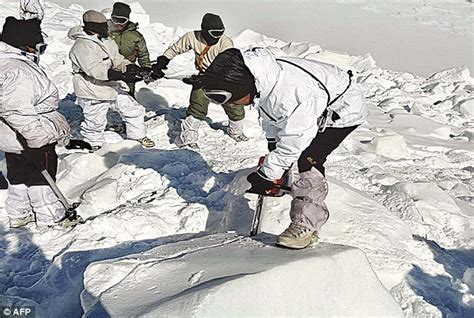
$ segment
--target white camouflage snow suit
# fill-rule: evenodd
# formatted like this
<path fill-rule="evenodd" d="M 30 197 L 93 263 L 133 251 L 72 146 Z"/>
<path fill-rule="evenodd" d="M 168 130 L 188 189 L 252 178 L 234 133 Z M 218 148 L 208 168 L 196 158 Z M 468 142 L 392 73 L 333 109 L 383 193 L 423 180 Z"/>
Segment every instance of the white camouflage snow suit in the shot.
<path fill-rule="evenodd" d="M 101 146 L 104 141 L 104 132 L 107 122 L 107 112 L 109 108 L 119 113 L 126 125 L 127 138 L 137 140 L 145 137 L 144 115 L 145 111 L 143 106 L 139 104 L 121 87 L 119 81 L 108 80 L 108 69 L 113 68 L 125 72 L 127 64 L 132 64 L 120 54 L 117 46 L 113 39 L 107 39 L 99 40 L 96 35 L 89 35 L 82 31 L 82 27 L 78 26 L 71 29 L 67 35 L 75 42 L 69 54 L 72 63 L 74 75 L 73 84 L 78 103 L 83 108 L 84 120 L 81 125 L 81 136 L 93 146 Z"/>
<path fill-rule="evenodd" d="M 44 10 L 42 5 L 40 1 L 38 0 L 20 0 L 20 4 L 19 9 L 20 18 L 24 20 L 32 19 L 36 19 L 43 20 L 44 14 Z"/>
<path fill-rule="evenodd" d="M 327 195 L 327 185 L 322 166 L 328 154 L 337 147 L 350 132 L 365 121 L 367 110 L 364 98 L 358 85 L 350 82 L 349 74 L 335 66 L 312 60 L 285 57 L 280 60 L 264 49 L 253 49 L 243 53 L 245 63 L 254 76 L 259 98 L 255 98 L 254 102 L 259 111 L 261 123 L 268 140 L 276 140 L 276 148 L 268 154 L 261 168 L 262 172 L 271 180 L 280 179 L 284 173 L 297 161 L 301 178 L 292 184 L 293 199 L 290 214 L 292 222 L 317 232 L 330 216 L 324 201 Z M 329 92 L 332 100 L 344 92 L 342 96 L 330 107 L 340 118 L 334 121 L 329 117 L 326 132 L 318 133 L 321 123 L 320 119 L 327 107 L 328 95 L 319 83 L 308 72 L 319 79 Z M 320 163 L 318 157 L 313 154 L 321 152 Z M 288 63 L 283 60 L 296 64 L 297 66 Z"/>
<path fill-rule="evenodd" d="M 8 173 L 6 177 L 9 181 L 8 194 L 5 207 L 10 219 L 20 219 L 35 213 L 37 225 L 51 225 L 63 218 L 65 214 L 64 208 L 40 173 L 37 164 L 43 165 L 55 179 L 57 165 L 57 158 L 54 148 L 56 143 L 64 143 L 69 136 L 70 128 L 65 118 L 57 111 L 58 105 L 58 92 L 56 87 L 47 77 L 44 71 L 36 64 L 23 55 L 22 51 L 0 41 L 0 117 L 7 122 L 0 121 L 0 150 L 5 152 Z M 12 128 L 18 132 L 26 142 L 26 147 L 31 148 L 42 156 L 41 162 L 33 162 L 18 139 Z"/>

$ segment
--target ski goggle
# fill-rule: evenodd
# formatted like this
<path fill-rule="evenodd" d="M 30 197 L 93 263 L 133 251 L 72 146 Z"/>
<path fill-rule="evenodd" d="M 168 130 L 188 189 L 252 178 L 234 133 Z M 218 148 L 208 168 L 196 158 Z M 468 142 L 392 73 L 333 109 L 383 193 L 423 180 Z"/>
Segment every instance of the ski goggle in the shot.
<path fill-rule="evenodd" d="M 44 53 L 47 47 L 47 44 L 45 43 L 39 43 L 35 45 L 35 48 L 40 55 Z"/>
<path fill-rule="evenodd" d="M 204 94 L 207 99 L 216 104 L 224 104 L 229 101 L 232 97 L 232 93 L 229 92 L 224 90 L 217 90 L 203 89 Z"/>
<path fill-rule="evenodd" d="M 130 20 L 126 17 L 113 15 L 112 14 L 111 19 L 114 24 L 117 24 L 121 25 L 125 24 Z"/>
<path fill-rule="evenodd" d="M 217 39 L 221 37 L 224 33 L 225 29 L 213 29 L 211 30 L 207 30 L 208 34 L 212 37 Z"/>

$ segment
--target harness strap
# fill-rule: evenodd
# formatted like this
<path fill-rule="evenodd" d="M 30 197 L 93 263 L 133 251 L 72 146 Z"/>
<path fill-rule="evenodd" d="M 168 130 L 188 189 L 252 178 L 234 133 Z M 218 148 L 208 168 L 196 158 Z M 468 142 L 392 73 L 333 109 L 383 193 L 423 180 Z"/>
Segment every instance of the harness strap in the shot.
<path fill-rule="evenodd" d="M 211 46 L 207 45 L 199 55 L 197 60 L 196 61 L 196 67 L 201 73 L 204 69 L 204 58 L 207 53 L 211 47 Z"/>
<path fill-rule="evenodd" d="M 337 120 L 341 118 L 334 110 L 329 107 L 337 101 L 342 95 L 346 93 L 350 86 L 352 81 L 353 74 L 351 70 L 348 70 L 347 73 L 349 78 L 349 82 L 347 86 L 342 93 L 332 100 L 330 93 L 325 85 L 313 74 L 304 68 L 297 64 L 287 60 L 281 59 L 275 59 L 278 61 L 287 63 L 296 67 L 303 71 L 309 75 L 318 82 L 319 87 L 323 89 L 328 97 L 327 105 L 325 109 L 318 120 L 320 128 L 319 131 L 323 133 L 326 128 L 327 122 L 327 118 L 331 118 L 332 122 Z"/>

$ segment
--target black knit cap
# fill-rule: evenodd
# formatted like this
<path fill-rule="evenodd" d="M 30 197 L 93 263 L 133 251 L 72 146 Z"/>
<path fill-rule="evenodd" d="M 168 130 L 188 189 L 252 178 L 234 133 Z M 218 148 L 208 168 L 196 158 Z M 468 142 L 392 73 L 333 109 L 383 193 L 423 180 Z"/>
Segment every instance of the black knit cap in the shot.
<path fill-rule="evenodd" d="M 44 43 L 44 41 L 41 30 L 41 21 L 37 19 L 18 20 L 14 17 L 10 16 L 5 19 L 5 21 L 1 37 L 2 41 L 14 47 L 23 49 L 28 46 L 28 47 L 35 48 L 36 44 L 40 43 Z"/>
<path fill-rule="evenodd" d="M 206 13 L 203 17 L 201 25 L 201 30 L 203 30 L 224 29 L 225 28 L 223 23 L 220 17 L 217 15 L 210 13 Z"/>
<path fill-rule="evenodd" d="M 201 77 L 201 82 L 204 89 L 209 89 L 224 90 L 232 93 L 232 98 L 229 100 L 230 102 L 238 100 L 249 94 L 253 97 L 257 91 L 255 84 L 255 78 L 244 62 L 243 57 L 239 49 L 234 48 L 230 48 L 218 54 L 211 64 Z"/>
<path fill-rule="evenodd" d="M 129 5 L 125 3 L 119 2 L 115 2 L 113 6 L 113 8 L 112 15 L 129 18 L 130 17 L 131 9 Z"/>

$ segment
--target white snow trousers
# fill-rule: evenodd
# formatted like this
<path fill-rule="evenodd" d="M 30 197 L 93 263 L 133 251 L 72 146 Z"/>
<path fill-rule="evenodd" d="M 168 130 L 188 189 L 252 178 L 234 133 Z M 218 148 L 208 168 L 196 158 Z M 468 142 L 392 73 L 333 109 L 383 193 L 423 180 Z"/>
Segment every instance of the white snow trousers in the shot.
<path fill-rule="evenodd" d="M 8 214 L 9 218 L 13 219 L 18 218 L 23 218 L 33 213 L 36 213 L 36 221 L 37 225 L 52 225 L 65 217 L 65 210 L 63 206 L 59 201 L 49 186 L 45 185 L 26 186 L 25 184 L 19 184 L 11 185 L 10 183 L 7 193 L 7 198 L 5 204 L 5 208 Z"/>
<path fill-rule="evenodd" d="M 325 224 L 329 217 L 329 213 L 326 205 L 324 201 L 328 193 L 328 186 L 325 177 L 317 169 L 313 168 L 311 170 L 300 173 L 300 179 L 293 183 L 291 190 L 293 198 L 290 211 L 290 217 L 292 222 L 305 227 L 319 234 L 320 228 Z"/>
<path fill-rule="evenodd" d="M 82 98 L 78 97 L 77 101 L 79 106 L 83 109 L 84 120 L 81 124 L 80 132 L 86 142 L 90 143 L 93 146 L 101 146 L 104 141 L 104 133 L 107 123 L 107 112 L 109 108 L 118 112 L 122 119 L 125 121 L 127 138 L 137 140 L 145 137 L 145 131 L 144 116 L 145 112 L 144 107 L 137 102 L 125 91 L 119 91 L 117 100 L 97 100 Z"/>

